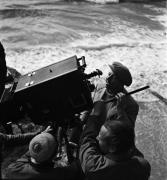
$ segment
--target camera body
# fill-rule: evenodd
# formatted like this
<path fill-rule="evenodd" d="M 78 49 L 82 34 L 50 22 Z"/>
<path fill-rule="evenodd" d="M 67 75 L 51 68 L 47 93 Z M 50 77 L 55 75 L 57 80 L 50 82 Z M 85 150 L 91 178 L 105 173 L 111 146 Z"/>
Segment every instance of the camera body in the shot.
<path fill-rule="evenodd" d="M 6 122 L 11 121 L 17 121 L 22 115 L 27 114 L 32 119 L 34 123 L 41 124 L 45 124 L 49 120 L 58 121 L 56 122 L 61 123 L 63 119 L 71 117 L 85 110 L 92 108 L 93 104 L 91 96 L 91 93 L 94 89 L 94 85 L 90 83 L 89 79 L 96 75 L 100 75 L 103 73 L 99 70 L 88 75 L 84 73 L 86 66 L 85 57 L 78 58 L 74 56 L 58 62 L 29 73 L 21 76 L 17 79 L 12 82 L 9 87 L 5 89 L 1 98 L 0 103 L 1 115 L 2 119 Z"/>

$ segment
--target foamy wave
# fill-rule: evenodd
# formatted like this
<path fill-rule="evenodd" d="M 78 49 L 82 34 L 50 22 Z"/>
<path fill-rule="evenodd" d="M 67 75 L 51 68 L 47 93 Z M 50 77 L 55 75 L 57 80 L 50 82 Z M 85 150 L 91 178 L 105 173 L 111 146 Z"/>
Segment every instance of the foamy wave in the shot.
<path fill-rule="evenodd" d="M 86 0 L 86 1 L 100 4 L 113 3 L 119 3 L 119 0 Z"/>
<path fill-rule="evenodd" d="M 100 51 L 110 48 L 114 47 L 117 48 L 125 47 L 126 48 L 133 48 L 141 46 L 146 47 L 152 48 L 156 46 L 157 48 L 157 46 L 161 47 L 159 46 L 165 46 L 163 45 L 167 46 L 167 42 L 166 41 L 162 42 L 156 43 L 149 42 L 145 43 L 147 42 L 140 42 L 128 43 L 130 42 L 124 43 L 115 43 L 109 44 L 93 45 L 79 45 L 74 47 L 87 51 Z"/>
<path fill-rule="evenodd" d="M 167 85 L 166 81 L 167 77 L 167 59 L 166 61 L 167 53 L 167 48 L 166 44 L 153 44 L 150 46 L 148 46 L 144 45 L 139 45 L 134 48 L 126 46 L 125 47 L 113 46 L 104 49 L 100 51 L 87 51 L 83 49 L 79 49 L 75 47 L 61 46 L 63 47 L 45 47 L 33 48 L 17 51 L 7 51 L 7 64 L 11 67 L 13 67 L 23 74 L 24 74 L 29 72 L 70 57 L 77 54 L 77 57 L 85 56 L 87 65 L 86 72 L 88 73 L 96 69 L 99 69 L 103 71 L 103 77 L 105 78 L 109 70 L 108 65 L 115 61 L 121 62 L 127 66 L 130 70 L 132 74 L 133 78 L 133 85 L 127 90 L 133 90 L 149 84 L 152 89 L 160 94 L 167 99 Z M 134 95 L 137 100 L 142 101 L 148 101 L 157 100 L 157 97 L 155 97 L 147 91 L 143 91 Z"/>

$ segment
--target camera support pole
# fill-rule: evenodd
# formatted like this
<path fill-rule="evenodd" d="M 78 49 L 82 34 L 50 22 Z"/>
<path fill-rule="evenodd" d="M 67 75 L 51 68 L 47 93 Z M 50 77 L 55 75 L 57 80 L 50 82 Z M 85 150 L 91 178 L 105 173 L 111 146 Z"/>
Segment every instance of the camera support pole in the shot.
<path fill-rule="evenodd" d="M 142 91 L 149 88 L 148 84 L 147 86 L 145 86 L 141 88 L 135 90 L 127 93 L 126 96 L 129 95 Z M 103 102 L 108 103 L 112 101 L 116 100 L 116 97 L 114 97 L 106 101 Z"/>

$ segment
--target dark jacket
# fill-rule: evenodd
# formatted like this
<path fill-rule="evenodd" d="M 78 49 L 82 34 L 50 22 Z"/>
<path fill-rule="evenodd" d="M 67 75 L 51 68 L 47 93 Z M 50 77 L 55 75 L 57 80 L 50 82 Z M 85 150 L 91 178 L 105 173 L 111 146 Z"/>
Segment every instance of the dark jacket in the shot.
<path fill-rule="evenodd" d="M 5 56 L 5 51 L 3 45 L 1 43 L 0 41 L 0 99 L 3 92 L 5 83 L 5 79 L 7 71 L 6 63 Z"/>
<path fill-rule="evenodd" d="M 54 163 L 42 164 L 35 164 L 31 162 L 31 159 L 29 151 L 28 152 L 15 162 L 9 165 L 9 166 L 7 169 L 6 178 L 11 179 L 47 179 L 66 180 L 78 180 L 78 179 L 82 180 L 83 178 L 83 174 L 81 170 L 81 168 L 78 161 L 74 161 L 71 165 L 64 167 L 58 167 L 54 168 Z"/>
<path fill-rule="evenodd" d="M 21 145 L 23 145 L 28 143 L 30 143 L 28 142 L 40 132 L 33 132 L 29 133 L 14 135 L 9 135 L 1 133 L 0 134 L 0 168 L 1 170 L 2 157 L 2 153 L 1 155 L 4 146 L 9 146 L 13 147 L 13 146 L 17 147 L 15 146 L 23 144 Z M 1 172 L 0 174 L 0 179 L 1 177 Z"/>
<path fill-rule="evenodd" d="M 137 116 L 139 110 L 139 106 L 132 96 L 129 95 L 124 98 L 126 98 L 126 102 L 124 110 L 127 116 L 130 121 L 130 122 L 134 127 L 135 125 L 135 124 Z M 117 116 L 121 116 L 120 115 L 117 110 L 117 102 L 115 101 L 111 101 L 113 102 L 106 103 L 106 106 L 103 115 L 102 114 L 103 119 L 115 119 L 119 117 Z M 94 93 L 93 98 L 94 102 L 101 100 L 107 101 L 108 100 L 114 97 L 115 96 L 108 93 L 107 92 L 105 87 L 104 84 L 98 84 L 96 88 L 95 95 Z M 123 93 L 127 93 L 128 92 L 124 89 L 123 88 Z"/>
<path fill-rule="evenodd" d="M 103 155 L 100 151 L 96 138 L 99 132 L 100 128 L 102 124 L 102 120 L 100 122 L 97 116 L 90 116 L 88 120 L 85 128 L 82 135 L 81 140 L 81 144 L 80 148 L 79 157 L 82 169 L 86 176 L 87 180 L 121 180 L 148 180 L 150 173 L 151 168 L 147 160 L 145 160 L 141 152 L 134 150 L 130 155 L 126 155 L 117 157 L 113 155 L 107 154 L 108 155 Z"/>

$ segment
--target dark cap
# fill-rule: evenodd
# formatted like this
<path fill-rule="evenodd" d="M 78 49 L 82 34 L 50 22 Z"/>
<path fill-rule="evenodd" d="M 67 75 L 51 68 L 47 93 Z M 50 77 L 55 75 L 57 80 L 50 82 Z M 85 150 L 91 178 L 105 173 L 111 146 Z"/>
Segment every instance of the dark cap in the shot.
<path fill-rule="evenodd" d="M 132 77 L 130 72 L 128 68 L 119 62 L 113 62 L 111 66 L 110 64 L 109 66 L 113 72 L 116 76 L 117 78 L 123 85 L 130 86 L 132 82 Z"/>

